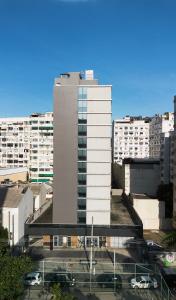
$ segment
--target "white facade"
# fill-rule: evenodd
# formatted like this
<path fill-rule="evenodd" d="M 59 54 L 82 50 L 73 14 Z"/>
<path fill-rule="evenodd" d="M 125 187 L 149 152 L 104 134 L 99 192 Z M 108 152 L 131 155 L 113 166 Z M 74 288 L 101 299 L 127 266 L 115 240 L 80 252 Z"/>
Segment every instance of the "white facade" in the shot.
<path fill-rule="evenodd" d="M 121 164 L 123 159 L 126 158 L 145 158 L 149 157 L 149 122 L 143 119 L 141 120 L 133 119 L 129 117 L 126 117 L 122 119 L 116 119 L 113 123 L 113 161 L 118 163 Z"/>
<path fill-rule="evenodd" d="M 27 167 L 29 170 L 29 176 L 32 182 L 44 182 L 52 179 L 53 173 L 53 113 L 47 113 L 45 114 L 34 114 L 28 117 L 10 118 L 0 118 L 0 167 L 11 168 Z"/>
<path fill-rule="evenodd" d="M 174 133 L 173 131 L 169 131 L 171 132 L 161 134 L 161 138 L 160 155 L 160 167 L 161 171 L 160 175 L 161 179 L 161 183 L 166 184 L 172 183 L 173 181 L 173 170 L 174 152 Z"/>
<path fill-rule="evenodd" d="M 133 194 L 135 195 L 132 195 L 133 206 L 135 210 L 139 216 L 143 224 L 143 229 L 146 230 L 152 230 L 167 229 L 171 229 L 171 219 L 166 219 L 165 216 L 165 205 L 164 201 L 159 201 L 158 199 L 154 199 L 142 194 L 137 194 L 139 195 Z"/>
<path fill-rule="evenodd" d="M 156 196 L 157 190 L 160 183 L 160 164 L 159 160 L 149 159 L 130 159 L 128 163 L 128 161 L 124 161 L 123 165 L 118 164 L 114 164 L 113 169 L 114 179 L 119 186 L 119 188 L 122 188 L 126 194 L 127 195 L 131 194 L 132 193 L 143 194 L 143 193 L 147 194 L 151 196 Z"/>
<path fill-rule="evenodd" d="M 33 196 L 32 191 L 28 188 L 26 192 L 23 194 L 21 194 L 21 199 L 18 204 L 14 207 L 13 203 L 11 203 L 12 205 L 5 206 L 1 208 L 2 212 L 2 225 L 3 227 L 8 229 L 8 231 L 10 239 L 10 245 L 24 245 L 24 225 L 27 219 L 33 212 Z"/>
<path fill-rule="evenodd" d="M 162 115 L 157 115 L 153 117 L 150 123 L 149 131 L 150 139 L 149 146 L 150 144 L 149 151 L 150 157 L 156 158 L 160 158 L 160 152 L 162 144 L 164 147 L 164 136 L 168 134 L 169 132 L 173 131 L 174 127 L 174 114 L 172 113 L 166 113 Z"/>
<path fill-rule="evenodd" d="M 86 86 L 87 92 L 87 188 L 86 211 L 86 223 L 91 225 L 93 217 L 93 224 L 110 224 L 110 201 L 111 197 L 110 193 L 111 189 L 111 99 L 111 86 L 105 86 L 97 85 L 95 86 Z"/>

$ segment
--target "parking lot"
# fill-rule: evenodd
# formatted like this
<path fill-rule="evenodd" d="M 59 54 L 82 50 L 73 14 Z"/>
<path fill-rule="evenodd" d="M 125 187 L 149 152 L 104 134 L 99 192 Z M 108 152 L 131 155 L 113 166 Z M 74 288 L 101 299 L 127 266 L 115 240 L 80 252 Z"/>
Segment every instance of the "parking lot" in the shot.
<path fill-rule="evenodd" d="M 77 297 L 77 299 L 108 300 L 120 299 L 135 300 L 145 299 L 156 300 L 169 300 L 173 298 L 167 296 L 169 295 L 168 291 L 163 290 L 160 276 L 154 273 L 154 267 L 151 265 L 128 263 L 119 263 L 113 264 L 112 262 L 99 260 L 94 262 L 92 266 L 92 270 L 90 273 L 90 264 L 85 261 L 75 260 L 61 260 L 49 258 L 42 261 L 38 261 L 36 265 L 36 270 L 40 272 L 42 277 L 42 283 L 38 286 L 30 286 L 26 288 L 23 299 L 33 300 L 42 299 L 50 300 L 52 296 L 49 289 L 47 287 L 46 282 L 47 274 L 71 274 L 75 278 L 75 282 L 74 286 L 67 286 L 66 290 Z M 155 288 L 132 288 L 130 283 L 132 278 L 134 278 L 139 275 L 154 276 L 158 283 L 158 288 L 154 289 Z M 114 282 L 102 284 L 100 277 L 104 276 L 106 278 L 111 275 L 112 279 L 115 273 L 119 275 L 122 283 L 120 288 L 116 288 L 116 284 Z"/>

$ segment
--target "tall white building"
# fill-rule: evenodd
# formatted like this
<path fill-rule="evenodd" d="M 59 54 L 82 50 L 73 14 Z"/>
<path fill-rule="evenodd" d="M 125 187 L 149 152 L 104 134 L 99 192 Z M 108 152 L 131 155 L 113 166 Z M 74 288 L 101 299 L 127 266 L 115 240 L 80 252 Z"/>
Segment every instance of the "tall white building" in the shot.
<path fill-rule="evenodd" d="M 54 188 L 53 211 L 53 223 L 76 224 L 92 224 L 92 220 L 95 225 L 110 225 L 111 179 L 111 85 L 100 85 L 93 75 L 93 71 L 85 71 L 85 73 L 74 72 L 63 74 L 55 80 L 54 91 L 55 98 L 54 109 Z"/>
<path fill-rule="evenodd" d="M 147 118 L 146 119 L 138 118 L 126 117 L 122 119 L 118 119 L 114 120 L 113 125 L 113 161 L 118 163 L 121 164 L 123 159 L 126 158 L 145 158 L 149 157 L 149 122 Z"/>
<path fill-rule="evenodd" d="M 160 177 L 161 183 L 166 184 L 167 184 L 173 180 L 173 141 L 174 119 L 174 113 L 168 112 L 169 113 L 165 113 L 162 115 L 155 115 L 151 120 L 149 130 L 150 139 L 149 144 L 149 154 L 151 158 L 155 158 L 160 159 Z"/>
<path fill-rule="evenodd" d="M 47 181 L 51 179 L 53 175 L 53 113 L 49 113 L 43 114 L 33 114 L 27 117 L 9 118 L 0 118 L 0 167 L 16 168 L 17 167 L 28 167 L 29 171 L 29 176 L 32 182 L 43 182 Z"/>
<path fill-rule="evenodd" d="M 53 112 L 42 114 L 32 114 L 29 119 L 30 124 L 29 129 L 30 127 L 30 157 L 29 161 L 30 177 L 32 182 L 47 182 L 53 178 Z"/>
<path fill-rule="evenodd" d="M 165 134 L 167 137 L 167 133 L 168 133 L 174 129 L 174 113 L 168 112 L 169 113 L 165 113 L 162 115 L 155 115 L 151 120 L 149 129 L 150 141 L 149 146 L 150 144 L 149 151 L 150 157 L 156 158 L 160 158 L 160 155 L 161 145 L 163 145 Z"/>

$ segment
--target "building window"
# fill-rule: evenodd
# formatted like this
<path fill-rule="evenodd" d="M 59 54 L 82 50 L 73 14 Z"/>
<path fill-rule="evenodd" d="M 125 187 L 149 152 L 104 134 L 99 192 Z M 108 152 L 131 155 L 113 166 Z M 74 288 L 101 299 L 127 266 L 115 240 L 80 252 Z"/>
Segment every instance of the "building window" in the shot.
<path fill-rule="evenodd" d="M 71 247 L 71 237 L 69 235 L 67 238 L 67 247 Z"/>
<path fill-rule="evenodd" d="M 86 198 L 86 187 L 78 187 L 78 197 L 81 198 L 81 197 Z"/>
<path fill-rule="evenodd" d="M 79 87 L 79 90 L 78 99 L 85 100 L 87 99 L 87 88 L 85 87 Z"/>
<path fill-rule="evenodd" d="M 77 216 L 77 223 L 80 224 L 86 224 L 86 212 L 84 211 L 78 211 Z"/>
<path fill-rule="evenodd" d="M 81 136 L 86 136 L 87 134 L 87 126 L 85 125 L 78 125 L 78 135 Z"/>
<path fill-rule="evenodd" d="M 87 124 L 87 115 L 85 114 L 80 114 L 79 112 L 78 117 L 78 124 Z"/>
<path fill-rule="evenodd" d="M 83 101 L 78 101 L 78 112 L 87 112 L 87 102 Z"/>
<path fill-rule="evenodd" d="M 86 161 L 87 157 L 87 151 L 82 149 L 80 149 L 82 150 L 78 149 L 78 160 L 81 161 Z"/>
<path fill-rule="evenodd" d="M 86 210 L 86 199 L 82 198 L 78 199 L 78 210 Z"/>
<path fill-rule="evenodd" d="M 86 174 L 78 174 L 78 185 L 86 185 Z"/>
<path fill-rule="evenodd" d="M 53 236 L 53 247 L 62 247 L 63 245 L 63 236 Z"/>
<path fill-rule="evenodd" d="M 87 146 L 87 139 L 83 137 L 78 137 L 78 148 L 86 148 Z"/>
<path fill-rule="evenodd" d="M 78 162 L 78 172 L 81 173 L 86 173 L 86 163 L 84 162 Z"/>

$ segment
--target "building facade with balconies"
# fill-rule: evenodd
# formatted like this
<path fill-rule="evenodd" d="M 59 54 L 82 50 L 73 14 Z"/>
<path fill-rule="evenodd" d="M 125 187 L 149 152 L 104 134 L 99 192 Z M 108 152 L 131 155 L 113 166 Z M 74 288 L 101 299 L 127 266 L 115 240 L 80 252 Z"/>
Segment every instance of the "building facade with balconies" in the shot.
<path fill-rule="evenodd" d="M 29 179 L 33 182 L 46 182 L 52 179 L 53 175 L 53 112 L 42 114 L 33 114 L 27 117 L 11 118 L 0 118 L 0 168 L 16 168 L 27 167 L 29 171 Z"/>

